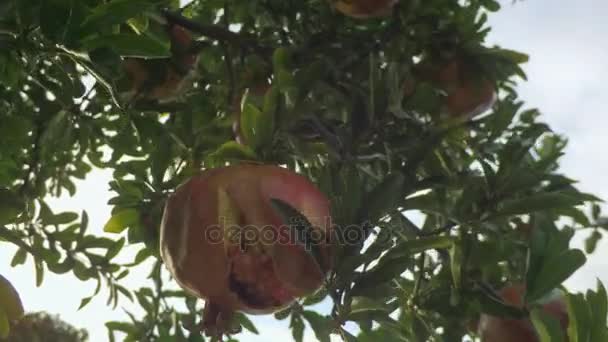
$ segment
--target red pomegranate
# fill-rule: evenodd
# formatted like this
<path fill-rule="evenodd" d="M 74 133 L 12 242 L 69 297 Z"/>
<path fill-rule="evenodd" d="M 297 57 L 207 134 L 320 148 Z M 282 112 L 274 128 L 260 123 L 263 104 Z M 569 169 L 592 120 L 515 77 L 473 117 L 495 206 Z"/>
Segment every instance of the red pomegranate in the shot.
<path fill-rule="evenodd" d="M 464 116 L 471 118 L 483 113 L 492 107 L 496 100 L 496 94 L 493 83 L 487 80 L 468 80 L 459 85 L 461 86 L 448 93 L 446 101 L 446 106 L 450 115 L 458 117 Z"/>
<path fill-rule="evenodd" d="M 327 271 L 331 266 L 331 253 L 329 235 L 331 225 L 329 201 L 309 180 L 287 169 L 271 165 L 242 164 L 207 170 L 183 183 L 167 201 L 161 226 L 161 255 L 167 267 L 181 287 L 191 294 L 206 300 L 206 310 L 203 325 L 207 332 L 225 329 L 232 313 L 237 310 L 253 314 L 270 313 L 286 306 L 299 297 L 311 294 L 322 285 Z M 319 235 L 314 239 L 321 257 L 318 261 L 295 240 L 292 229 L 283 223 L 281 217 L 271 204 L 271 199 L 278 199 L 288 204 L 304 215 Z"/>
<path fill-rule="evenodd" d="M 485 314 L 480 317 L 478 328 L 478 332 L 482 342 L 538 342 L 539 340 L 536 332 L 530 320 L 528 319 L 514 319 L 497 317 Z M 561 326 L 565 334 L 568 326 L 568 318 L 567 307 L 563 295 L 560 290 L 556 290 L 551 295 L 545 298 L 542 302 L 542 307 L 543 311 L 559 320 Z M 504 287 L 499 293 L 505 302 L 514 306 L 520 307 L 524 306 L 523 300 L 524 286 L 520 284 Z"/>
<path fill-rule="evenodd" d="M 184 28 L 178 25 L 172 25 L 167 28 L 171 43 L 171 57 L 162 59 L 125 58 L 122 63 L 122 67 L 126 75 L 129 86 L 129 90 L 124 96 L 129 99 L 136 97 L 140 99 L 151 100 L 162 102 L 174 99 L 174 97 L 182 92 L 186 87 L 188 78 L 196 68 L 199 58 L 199 53 L 200 47 L 196 45 L 191 33 Z"/>
<path fill-rule="evenodd" d="M 459 117 L 472 118 L 486 111 L 492 107 L 497 99 L 494 81 L 482 75 L 480 70 L 464 58 L 460 57 L 448 61 L 438 62 L 431 62 L 425 61 L 416 66 L 414 72 L 420 79 L 431 82 L 444 91 L 447 96 L 444 105 L 448 114 L 453 117 Z"/>

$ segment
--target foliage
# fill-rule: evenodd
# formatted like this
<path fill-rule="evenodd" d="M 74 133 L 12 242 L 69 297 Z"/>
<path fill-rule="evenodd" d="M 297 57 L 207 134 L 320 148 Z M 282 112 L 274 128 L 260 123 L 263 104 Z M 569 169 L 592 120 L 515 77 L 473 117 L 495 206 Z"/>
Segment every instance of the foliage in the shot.
<path fill-rule="evenodd" d="M 44 312 L 27 313 L 17 324 L 11 328 L 11 332 L 7 340 L 11 342 L 83 342 L 88 341 L 88 334 L 85 330 L 77 329 L 62 320 L 56 315 L 54 316 Z"/>
<path fill-rule="evenodd" d="M 107 322 L 108 331 L 126 333 L 129 341 L 204 341 L 195 328 L 199 319 L 196 300 L 180 291 L 168 290 L 158 251 L 158 231 L 164 200 L 178 184 L 202 169 L 245 160 L 284 165 L 310 177 L 330 197 L 338 236 L 356 236 L 342 243 L 333 270 L 324 290 L 275 315 L 277 319 L 289 320 L 295 341 L 301 341 L 306 321 L 321 342 L 334 333 L 349 341 L 371 339 L 457 341 L 469 333 L 466 326 L 483 312 L 504 315 L 524 314 L 501 302 L 494 291 L 509 282 L 524 282 L 531 304 L 559 286 L 585 262 L 585 253 L 568 246 L 576 231 L 592 231 L 585 252 L 592 253 L 607 227 L 595 196 L 578 191 L 573 180 L 560 173 L 557 165 L 567 141 L 541 122 L 538 110 L 525 108 L 514 89 L 517 78 L 526 78 L 520 66 L 528 57 L 510 50 L 485 46 L 488 14 L 501 8 L 495 0 L 400 0 L 390 17 L 359 21 L 339 14 L 326 0 L 232 0 L 194 1 L 176 14 L 177 1 L 161 0 L 10 0 L 0 3 L 0 242 L 19 246 L 11 266 L 34 260 L 38 286 L 48 271 L 97 282 L 97 290 L 81 302 L 83 307 L 106 285 L 110 290 L 109 305 L 128 298 L 136 300 L 148 313 L 129 322 Z M 171 54 L 170 42 L 158 18 L 189 18 L 183 24 L 209 46 L 203 49 L 191 86 L 173 100 L 142 103 L 125 99 L 120 92 L 121 59 L 127 55 L 162 60 Z M 470 119 L 447 115 L 442 103 L 446 92 L 415 74 L 417 62 L 457 58 L 477 65 L 479 72 L 496 82 L 499 98 L 487 114 Z M 87 212 L 53 212 L 44 199 L 77 192 L 73 180 L 82 179 L 95 167 L 113 170 L 111 211 L 104 236 L 89 233 Z M 592 321 L 589 312 L 604 312 L 605 295 L 571 296 L 571 335 L 583 333 L 590 324 L 598 325 L 598 337 L 605 333 L 605 322 Z M 259 98 L 245 96 L 241 124 L 245 145 L 236 143 L 231 129 L 243 91 L 270 79 L 271 87 Z M 154 260 L 149 283 L 130 291 L 120 281 L 144 260 Z M 137 246 L 140 252 L 132 263 L 123 264 L 113 261 L 125 246 Z M 312 311 L 309 306 L 329 299 L 334 306 L 329 314 Z M 246 315 L 239 315 L 236 323 L 255 332 Z M 356 322 L 362 335 L 344 328 L 346 322 Z M 186 310 L 175 310 L 175 301 L 186 302 Z M 543 321 L 535 316 L 538 330 Z"/>

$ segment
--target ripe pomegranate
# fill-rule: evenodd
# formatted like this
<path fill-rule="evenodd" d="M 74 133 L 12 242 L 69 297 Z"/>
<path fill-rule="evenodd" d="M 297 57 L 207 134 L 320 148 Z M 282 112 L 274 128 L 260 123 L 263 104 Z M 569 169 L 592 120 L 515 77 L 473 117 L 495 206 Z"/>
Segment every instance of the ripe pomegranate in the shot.
<path fill-rule="evenodd" d="M 253 314 L 271 313 L 292 303 L 296 298 L 310 294 L 320 287 L 331 264 L 331 253 L 329 235 L 331 225 L 329 201 L 309 180 L 287 169 L 271 165 L 242 164 L 207 170 L 183 183 L 167 201 L 161 226 L 161 257 L 180 286 L 193 295 L 206 300 L 203 328 L 209 334 L 227 329 L 231 314 L 237 310 Z M 272 198 L 281 200 L 305 215 L 321 238 L 316 241 L 321 256 L 320 265 L 301 244 L 297 244 L 290 228 L 284 224 L 278 212 L 273 209 L 271 202 Z"/>
<path fill-rule="evenodd" d="M 398 0 L 339 0 L 334 3 L 334 6 L 337 10 L 346 15 L 354 18 L 361 19 L 384 16 L 389 15 L 392 11 L 392 7 L 396 4 Z"/>
<path fill-rule="evenodd" d="M 156 100 L 160 102 L 170 100 L 182 91 L 187 83 L 186 80 L 195 68 L 199 58 L 198 53 L 198 48 L 195 44 L 190 32 L 178 25 L 173 25 L 168 28 L 171 44 L 171 50 L 172 54 L 170 58 L 158 59 L 127 58 L 123 61 L 122 66 L 126 74 L 130 87 L 129 91 L 126 95 L 127 98 L 136 98 L 148 100 Z"/>
<path fill-rule="evenodd" d="M 449 115 L 456 117 L 464 117 L 471 118 L 482 113 L 491 108 L 497 99 L 494 82 L 480 74 L 479 70 L 471 65 L 461 58 L 456 58 L 449 61 L 436 65 L 432 63 L 425 62 L 420 64 L 414 71 L 420 79 L 431 82 L 444 91 L 447 95 L 445 103 L 445 107 Z"/>
<path fill-rule="evenodd" d="M 493 83 L 487 80 L 478 80 L 477 82 L 472 80 L 468 80 L 461 83 L 461 86 L 450 92 L 449 92 L 445 103 L 448 111 L 452 116 L 460 117 L 464 116 L 471 118 L 476 116 L 486 111 L 492 107 L 496 100 L 496 94 Z"/>
<path fill-rule="evenodd" d="M 484 314 L 479 319 L 478 332 L 482 342 L 511 342 L 515 341 L 522 342 L 538 342 L 539 340 L 533 325 L 529 319 L 518 319 L 502 318 Z M 568 319 L 567 306 L 563 294 L 557 290 L 543 301 L 542 307 L 545 312 L 559 320 L 565 334 L 568 326 Z M 511 305 L 519 307 L 524 307 L 523 296 L 525 290 L 523 285 L 517 284 L 516 285 L 508 286 L 499 291 L 501 296 L 505 302 Z"/>

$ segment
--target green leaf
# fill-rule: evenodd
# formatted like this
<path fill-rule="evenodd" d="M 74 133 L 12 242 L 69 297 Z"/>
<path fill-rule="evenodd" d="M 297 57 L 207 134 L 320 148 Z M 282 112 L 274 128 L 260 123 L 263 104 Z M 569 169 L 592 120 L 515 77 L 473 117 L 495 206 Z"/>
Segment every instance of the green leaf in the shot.
<path fill-rule="evenodd" d="M 85 281 L 91 278 L 91 272 L 84 263 L 81 262 L 75 259 L 73 267 L 73 272 L 76 277 L 77 278 L 82 281 Z"/>
<path fill-rule="evenodd" d="M 407 198 L 404 202 L 403 206 L 405 210 L 418 210 L 422 211 L 426 213 L 435 213 L 442 214 L 441 210 L 439 207 L 439 197 L 432 191 L 427 193 Z"/>
<path fill-rule="evenodd" d="M 330 334 L 332 330 L 331 325 L 331 319 L 325 316 L 323 316 L 316 312 L 306 310 L 302 312 L 302 316 L 307 320 L 315 334 L 316 337 L 319 342 L 330 342 Z"/>
<path fill-rule="evenodd" d="M 529 56 L 526 54 L 513 50 L 497 48 L 496 49 L 492 49 L 494 53 L 511 61 L 514 63 L 519 64 L 527 63 L 529 60 Z"/>
<path fill-rule="evenodd" d="M 91 248 L 95 248 L 108 249 L 112 247 L 116 242 L 111 239 L 103 237 L 99 237 L 91 235 L 86 235 L 83 239 L 79 245 L 80 248 L 86 249 Z"/>
<path fill-rule="evenodd" d="M 606 325 L 606 317 L 608 317 L 608 298 L 603 284 L 598 279 L 597 284 L 597 291 L 588 290 L 587 293 L 586 300 L 590 309 L 591 317 L 590 341 L 602 341 L 606 339 L 603 337 L 608 337 L 608 328 Z"/>
<path fill-rule="evenodd" d="M 58 142 L 62 142 L 62 138 L 66 136 L 66 132 L 71 128 L 71 124 L 69 118 L 69 114 L 64 110 L 59 110 L 52 118 L 45 129 L 40 138 L 42 143 L 41 150 L 43 155 L 48 155 L 52 146 L 56 146 Z"/>
<path fill-rule="evenodd" d="M 15 266 L 24 264 L 27 258 L 27 254 L 28 255 L 26 250 L 22 248 L 19 248 L 15 254 L 11 262 L 11 267 L 15 267 Z"/>
<path fill-rule="evenodd" d="M 51 262 L 47 261 L 47 266 L 51 272 L 53 272 L 59 274 L 63 274 L 73 270 L 74 262 L 72 258 L 67 258 L 62 262 L 57 261 L 55 262 Z"/>
<path fill-rule="evenodd" d="M 89 51 L 89 57 L 91 61 L 95 66 L 95 70 L 91 69 L 87 71 L 93 73 L 94 70 L 97 73 L 92 75 L 99 79 L 104 78 L 105 82 L 101 85 L 107 86 L 111 86 L 109 81 L 106 80 L 117 78 L 117 79 L 124 75 L 124 71 L 122 67 L 122 59 L 119 54 L 110 48 L 101 48 Z M 93 165 L 99 167 L 105 167 L 97 157 L 95 154 L 90 154 L 90 158 Z M 117 91 L 122 91 L 121 84 L 119 84 Z M 129 83 L 126 87 L 130 87 Z"/>
<path fill-rule="evenodd" d="M 161 41 L 153 37 L 145 35 L 125 34 L 107 34 L 109 35 L 95 36 L 83 41 L 84 48 L 88 51 L 104 48 L 110 48 L 116 53 L 124 57 L 149 58 L 165 58 L 171 56 L 170 45 L 166 42 Z"/>
<path fill-rule="evenodd" d="M 454 238 L 449 236 L 434 236 L 432 237 L 424 237 L 416 239 L 402 241 L 388 251 L 382 259 L 386 260 L 400 258 L 414 255 L 432 249 L 444 249 L 451 248 L 454 243 Z"/>
<path fill-rule="evenodd" d="M 135 209 L 124 209 L 112 215 L 112 216 L 104 226 L 104 232 L 113 233 L 120 233 L 127 228 L 132 226 L 139 225 L 140 219 L 139 212 Z"/>
<path fill-rule="evenodd" d="M 462 250 L 460 243 L 453 243 L 450 249 L 450 265 L 453 282 L 456 289 L 460 289 L 462 284 L 462 263 L 463 259 Z"/>
<path fill-rule="evenodd" d="M 46 0 L 42 2 L 40 20 L 40 30 L 46 37 L 54 41 L 61 41 L 65 40 L 67 32 L 71 22 L 71 14 L 73 10 L 74 4 L 77 0 Z"/>
<path fill-rule="evenodd" d="M 539 342 L 563 342 L 564 338 L 561 326 L 559 320 L 549 314 L 544 312 L 542 308 L 534 308 L 531 312 L 531 320 L 540 338 Z"/>
<path fill-rule="evenodd" d="M 482 4 L 488 11 L 495 12 L 499 11 L 501 7 L 499 2 L 498 2 L 494 0 L 485 0 L 481 1 Z"/>
<path fill-rule="evenodd" d="M 51 225 L 57 225 L 70 223 L 78 219 L 79 215 L 77 213 L 69 212 L 64 212 L 62 213 L 53 215 L 53 216 L 48 218 L 44 223 Z"/>
<path fill-rule="evenodd" d="M 304 323 L 300 316 L 294 316 L 292 315 L 290 326 L 294 340 L 296 342 L 302 342 L 303 340 L 304 333 L 305 327 Z"/>
<path fill-rule="evenodd" d="M 371 331 L 367 332 L 363 332 L 358 335 L 355 341 L 364 342 L 387 341 L 392 341 L 396 342 L 401 341 L 405 342 L 406 341 L 411 341 L 408 339 L 406 339 L 399 333 L 400 332 L 385 326 L 380 326 L 380 327 Z"/>
<path fill-rule="evenodd" d="M 582 204 L 583 200 L 579 198 L 559 192 L 551 192 L 545 193 L 536 194 L 526 198 L 504 201 L 498 210 L 498 214 L 501 216 L 506 216 L 526 214 L 547 210 L 566 208 Z"/>
<path fill-rule="evenodd" d="M 591 324 L 591 313 L 583 295 L 581 294 L 568 294 L 566 299 L 568 310 L 569 323 L 568 330 L 569 342 L 593 342 L 589 340 Z M 604 319 L 604 325 L 605 323 L 605 317 Z"/>
<path fill-rule="evenodd" d="M 349 342 L 358 342 L 360 341 L 357 336 L 354 335 L 342 328 L 340 330 L 340 335 L 344 341 Z"/>
<path fill-rule="evenodd" d="M 151 251 L 147 248 L 142 248 L 144 249 L 139 250 L 135 257 L 133 262 L 125 266 L 132 267 L 140 264 L 148 258 L 152 256 L 152 255 Z"/>
<path fill-rule="evenodd" d="M 87 297 L 82 299 L 79 306 L 77 310 L 79 311 L 80 310 L 89 304 L 93 297 Z"/>
<path fill-rule="evenodd" d="M 245 102 L 241 115 L 241 131 L 245 139 L 246 143 L 256 149 L 267 145 L 271 142 L 274 129 L 274 118 L 273 113 L 264 112 L 259 110 L 255 105 Z"/>
<path fill-rule="evenodd" d="M 586 238 L 584 244 L 585 252 L 588 254 L 592 254 L 596 249 L 598 243 L 601 239 L 603 235 L 596 230 L 594 230 L 590 236 Z"/>
<path fill-rule="evenodd" d="M 356 296 L 363 296 L 374 290 L 379 286 L 389 282 L 397 277 L 398 277 L 410 267 L 412 266 L 413 258 L 414 257 L 406 256 L 405 257 L 385 259 L 381 260 L 377 265 L 370 270 L 364 273 L 357 279 L 351 291 L 351 295 Z"/>
<path fill-rule="evenodd" d="M 114 321 L 110 322 L 106 322 L 105 325 L 108 330 L 114 331 L 118 331 L 123 332 L 127 334 L 133 333 L 137 331 L 135 326 L 133 324 L 122 322 L 117 322 Z"/>
<path fill-rule="evenodd" d="M 297 71 L 295 77 L 295 83 L 300 92 L 298 100 L 299 101 L 306 97 L 306 96 L 315 85 L 323 79 L 329 70 L 329 64 L 322 60 L 317 60 L 305 67 Z"/>
<path fill-rule="evenodd" d="M 389 312 L 385 309 L 379 308 L 363 308 L 361 309 L 355 309 L 350 312 L 347 317 L 347 320 L 356 322 L 361 321 L 369 321 L 374 320 L 378 322 L 382 322 L 389 316 Z"/>
<path fill-rule="evenodd" d="M 23 71 L 23 67 L 20 61 L 14 53 L 0 53 L 0 84 L 10 87 L 14 87 L 18 85 L 21 79 L 24 75 Z"/>
<path fill-rule="evenodd" d="M 551 257 L 543 263 L 539 273 L 535 275 L 529 273 L 527 277 L 532 277 L 533 281 L 529 283 L 528 291 L 526 295 L 528 301 L 532 302 L 540 298 L 557 287 L 570 277 L 573 273 L 585 264 L 586 258 L 583 252 L 574 248 L 573 250 L 567 250 L 557 255 Z"/>
<path fill-rule="evenodd" d="M 140 14 L 146 12 L 154 7 L 154 1 L 146 0 L 114 0 L 103 4 L 102 4 L 93 9 L 92 13 L 87 17 L 82 25 L 81 30 L 84 32 L 93 33 L 102 28 L 107 28 L 113 25 L 121 24 L 132 18 L 136 17 Z"/>
<path fill-rule="evenodd" d="M 272 62 L 273 60 L 273 67 L 275 70 L 287 68 L 291 65 L 294 54 L 294 49 L 286 47 L 278 47 L 273 53 Z"/>
<path fill-rule="evenodd" d="M 79 233 L 79 238 L 82 238 L 85 234 L 88 228 L 89 222 L 89 220 L 87 212 L 83 210 L 81 214 L 81 220 L 78 233 Z"/>
<path fill-rule="evenodd" d="M 105 257 L 108 261 L 113 259 L 122 249 L 125 243 L 125 239 L 124 237 L 114 242 L 114 243 L 107 251 Z"/>
<path fill-rule="evenodd" d="M 382 216 L 386 215 L 392 210 L 396 208 L 404 198 L 403 192 L 403 188 L 405 181 L 404 175 L 400 173 L 394 173 L 388 175 L 370 192 L 365 197 L 365 205 L 359 220 L 361 222 L 368 220 L 372 222 L 379 220 Z"/>
<path fill-rule="evenodd" d="M 258 335 L 259 333 L 255 326 L 251 321 L 245 314 L 241 313 L 237 313 L 236 316 L 237 321 L 247 330 L 252 333 Z"/>
<path fill-rule="evenodd" d="M 208 156 L 209 159 L 217 163 L 221 163 L 225 161 L 244 160 L 257 160 L 257 155 L 250 147 L 239 144 L 234 141 L 229 141 L 220 146 L 219 148 Z"/>
<path fill-rule="evenodd" d="M 16 219 L 25 209 L 25 202 L 10 190 L 0 188 L 0 224 L 4 224 L 9 223 Z"/>
<path fill-rule="evenodd" d="M 44 265 L 41 260 L 35 259 L 34 263 L 35 269 L 35 276 L 36 286 L 39 287 L 41 286 L 44 278 Z"/>

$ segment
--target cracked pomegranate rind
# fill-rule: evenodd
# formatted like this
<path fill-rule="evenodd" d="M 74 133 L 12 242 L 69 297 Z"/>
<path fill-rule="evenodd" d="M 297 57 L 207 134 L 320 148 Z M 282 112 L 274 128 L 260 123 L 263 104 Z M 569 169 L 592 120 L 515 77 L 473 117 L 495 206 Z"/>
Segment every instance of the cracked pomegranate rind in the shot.
<path fill-rule="evenodd" d="M 288 305 L 298 298 L 312 293 L 322 285 L 326 272 L 321 271 L 316 260 L 290 235 L 291 229 L 282 222 L 281 218 L 271 205 L 270 200 L 276 198 L 287 203 L 306 217 L 319 236 L 327 236 L 331 227 L 329 201 L 312 182 L 290 170 L 271 165 L 244 164 L 208 170 L 182 184 L 167 201 L 161 227 L 161 255 L 167 267 L 180 286 L 190 293 L 207 301 L 209 316 L 205 318 L 207 325 L 217 325 L 236 310 L 256 314 L 271 313 Z M 326 271 L 331 267 L 331 244 L 329 239 L 319 239 L 318 244 Z"/>

